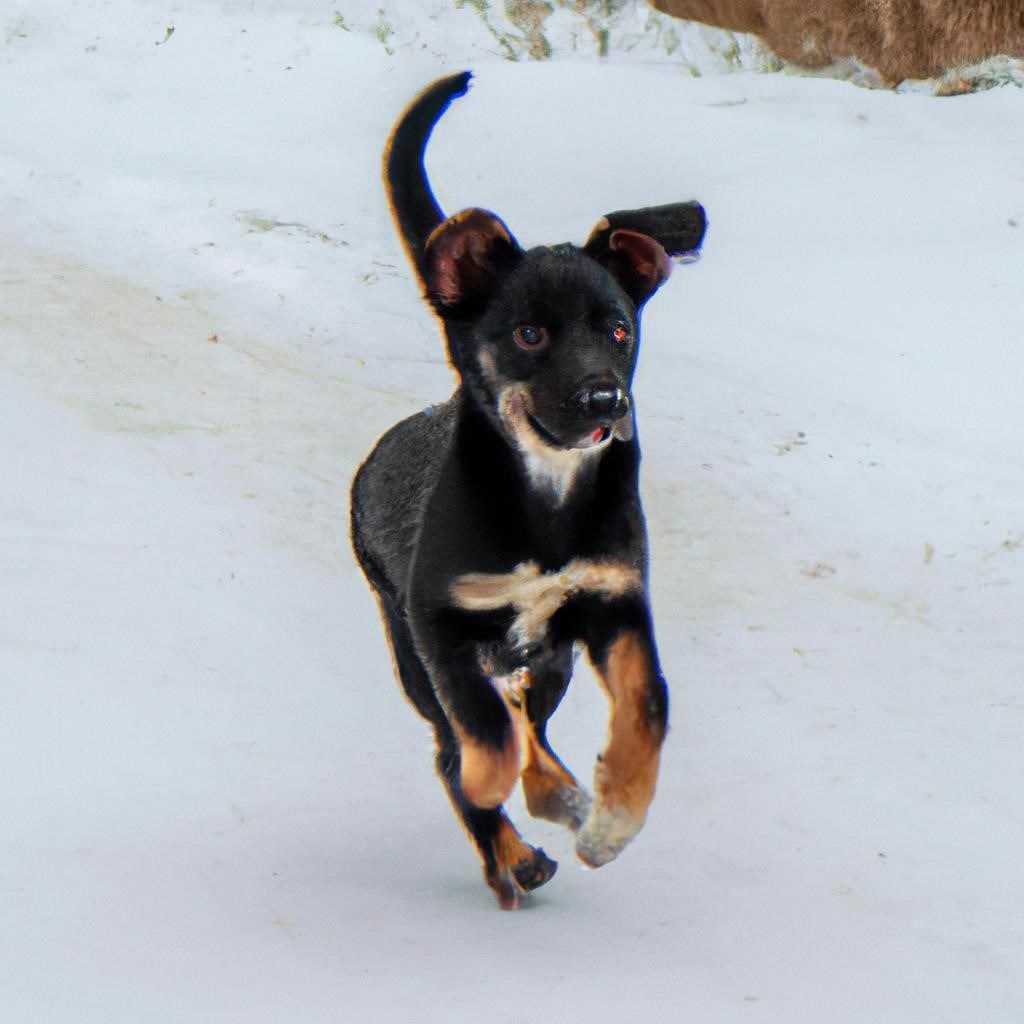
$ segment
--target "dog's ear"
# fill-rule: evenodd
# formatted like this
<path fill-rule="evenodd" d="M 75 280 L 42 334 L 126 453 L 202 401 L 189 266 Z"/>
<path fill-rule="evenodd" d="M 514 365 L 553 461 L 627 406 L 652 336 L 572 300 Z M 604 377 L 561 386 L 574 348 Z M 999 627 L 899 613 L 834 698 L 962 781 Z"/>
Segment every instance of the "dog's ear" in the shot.
<path fill-rule="evenodd" d="M 697 259 L 707 228 L 707 218 L 703 206 L 695 200 L 639 209 L 615 211 L 604 216 L 594 228 L 584 247 L 585 252 L 598 260 L 607 250 L 611 234 L 618 229 L 627 229 L 645 234 L 656 240 L 671 257 L 691 261 Z"/>
<path fill-rule="evenodd" d="M 670 259 L 661 244 L 651 237 L 638 231 L 622 228 L 609 233 L 601 253 L 592 255 L 609 271 L 638 308 L 644 304 L 670 275 L 672 267 Z"/>
<path fill-rule="evenodd" d="M 432 232 L 425 245 L 424 270 L 428 295 L 440 313 L 466 313 L 478 310 L 491 290 L 497 277 L 515 263 L 521 254 L 520 248 L 504 223 L 495 215 L 479 208 L 471 208 L 460 212 L 447 219 Z"/>
<path fill-rule="evenodd" d="M 686 262 L 697 260 L 707 227 L 706 213 L 699 203 L 691 201 L 632 210 L 622 210 L 608 214 L 598 222 L 584 246 L 584 251 L 612 272 L 638 305 L 647 300 L 668 275 L 666 256 Z"/>

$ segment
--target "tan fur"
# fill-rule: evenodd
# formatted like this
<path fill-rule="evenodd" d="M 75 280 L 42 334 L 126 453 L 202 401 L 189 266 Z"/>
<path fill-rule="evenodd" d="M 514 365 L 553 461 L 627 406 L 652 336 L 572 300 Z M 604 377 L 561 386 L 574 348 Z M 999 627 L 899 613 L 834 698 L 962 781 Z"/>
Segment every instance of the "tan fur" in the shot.
<path fill-rule="evenodd" d="M 812 69 L 852 58 L 877 70 L 887 82 L 934 77 L 949 69 L 996 55 L 1024 57 L 1024 4 L 1019 0 L 650 0 L 655 8 L 671 15 L 732 30 L 756 34 L 783 59 Z"/>
<path fill-rule="evenodd" d="M 524 842 L 515 827 L 508 818 L 503 815 L 494 844 L 494 852 L 498 865 L 499 871 L 509 870 L 530 859 L 534 853 L 533 849 Z"/>
<path fill-rule="evenodd" d="M 534 859 L 536 851 L 523 841 L 518 831 L 505 814 L 501 811 L 501 819 L 492 847 L 495 863 L 494 874 L 488 877 L 488 883 L 497 895 L 501 908 L 509 910 L 516 909 L 519 903 L 520 889 L 513 876 L 514 870 L 528 864 Z"/>
<path fill-rule="evenodd" d="M 514 246 L 513 241 L 504 225 L 490 212 L 476 208 L 470 208 L 455 214 L 436 227 L 429 236 L 424 247 L 432 290 L 444 305 L 456 305 L 464 299 L 466 290 L 475 291 L 483 288 L 492 270 L 492 255 L 495 245 Z"/>
<path fill-rule="evenodd" d="M 614 858 L 643 826 L 648 808 L 654 796 L 659 767 L 663 730 L 652 725 L 647 708 L 649 686 L 654 670 L 647 647 L 638 634 L 624 633 L 612 646 L 603 668 L 595 666 L 611 705 L 608 739 L 595 770 L 594 785 L 594 805 L 577 841 L 577 854 L 588 864 L 599 866 Z"/>
<path fill-rule="evenodd" d="M 597 445 L 588 449 L 555 449 L 541 440 L 527 422 L 528 396 L 524 388 L 512 384 L 499 395 L 498 410 L 510 441 L 518 448 L 523 457 L 527 472 L 534 486 L 548 491 L 560 504 L 569 495 L 579 473 L 586 463 L 602 450 L 605 445 Z"/>
<path fill-rule="evenodd" d="M 510 607 L 517 612 L 511 631 L 516 642 L 523 646 L 529 646 L 543 639 L 550 619 L 569 598 L 578 593 L 592 593 L 609 599 L 641 592 L 643 583 L 641 571 L 637 568 L 619 563 L 597 562 L 580 559 L 572 561 L 556 572 L 542 573 L 538 564 L 531 561 L 522 564 L 510 572 L 497 574 L 475 573 L 461 576 L 452 585 L 451 594 L 458 607 L 468 611 L 492 611 Z"/>
<path fill-rule="evenodd" d="M 529 397 L 527 389 L 517 384 L 501 387 L 501 382 L 492 353 L 483 348 L 479 355 L 479 366 L 488 382 L 499 392 L 497 406 L 500 419 L 510 443 L 516 447 L 522 455 L 527 473 L 534 486 L 548 492 L 560 503 L 568 496 L 579 472 L 586 462 L 600 447 L 589 450 L 557 450 L 544 443 L 530 426 L 527 419 Z"/>
<path fill-rule="evenodd" d="M 498 807 L 506 802 L 511 794 L 519 777 L 521 766 L 521 754 L 519 737 L 516 731 L 503 748 L 497 749 L 485 744 L 475 743 L 453 719 L 453 725 L 460 745 L 461 767 L 461 787 L 466 797 L 474 806 L 486 809 Z"/>
<path fill-rule="evenodd" d="M 575 831 L 580 828 L 591 803 L 590 797 L 579 785 L 574 777 L 557 758 L 543 748 L 532 729 L 527 732 L 526 763 L 522 772 L 523 789 L 528 811 L 532 816 L 566 826 Z"/>
<path fill-rule="evenodd" d="M 516 729 L 522 752 L 521 778 L 528 811 L 533 816 L 567 826 L 575 832 L 579 830 L 591 804 L 591 798 L 557 757 L 542 744 L 527 713 L 526 693 L 531 683 L 530 669 L 522 668 L 511 675 L 494 681 L 505 699 Z"/>

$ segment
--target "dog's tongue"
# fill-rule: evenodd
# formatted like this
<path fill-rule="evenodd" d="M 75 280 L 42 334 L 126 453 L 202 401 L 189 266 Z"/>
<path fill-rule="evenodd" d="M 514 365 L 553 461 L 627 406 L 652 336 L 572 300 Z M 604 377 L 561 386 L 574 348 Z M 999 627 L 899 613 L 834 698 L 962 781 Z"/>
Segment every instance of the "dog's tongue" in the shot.
<path fill-rule="evenodd" d="M 602 443 L 612 436 L 617 440 L 628 441 L 633 438 L 633 417 L 631 412 L 617 420 L 611 427 L 596 427 L 589 436 L 590 444 L 597 445 Z"/>

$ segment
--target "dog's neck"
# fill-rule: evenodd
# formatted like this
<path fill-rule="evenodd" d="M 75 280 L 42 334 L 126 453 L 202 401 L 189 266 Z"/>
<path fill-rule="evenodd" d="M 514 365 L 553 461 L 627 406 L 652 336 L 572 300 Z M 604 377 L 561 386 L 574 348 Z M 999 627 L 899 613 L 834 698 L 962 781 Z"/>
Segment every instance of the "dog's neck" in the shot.
<path fill-rule="evenodd" d="M 510 485 L 515 477 L 520 494 L 529 495 L 528 507 L 539 510 L 542 515 L 556 514 L 586 498 L 596 479 L 599 465 L 607 446 L 590 449 L 559 449 L 547 444 L 525 422 L 509 420 L 496 412 L 482 410 L 465 389 L 459 393 L 460 403 L 460 425 L 466 439 L 473 438 L 473 448 L 489 450 L 488 471 L 500 473 Z M 484 435 L 490 435 L 492 445 L 484 441 Z"/>
<path fill-rule="evenodd" d="M 517 451 L 520 465 L 527 485 L 538 498 L 555 508 L 561 508 L 573 497 L 582 494 L 593 482 L 604 449 L 580 450 L 562 450 L 551 448 L 535 437 L 537 444 L 519 444 Z"/>
<path fill-rule="evenodd" d="M 515 386 L 505 389 L 497 398 L 497 426 L 516 458 L 517 465 L 524 487 L 539 503 L 551 510 L 563 509 L 572 498 L 585 497 L 587 489 L 592 485 L 605 445 L 588 449 L 555 447 L 538 435 L 525 414 L 525 406 L 514 397 Z"/>

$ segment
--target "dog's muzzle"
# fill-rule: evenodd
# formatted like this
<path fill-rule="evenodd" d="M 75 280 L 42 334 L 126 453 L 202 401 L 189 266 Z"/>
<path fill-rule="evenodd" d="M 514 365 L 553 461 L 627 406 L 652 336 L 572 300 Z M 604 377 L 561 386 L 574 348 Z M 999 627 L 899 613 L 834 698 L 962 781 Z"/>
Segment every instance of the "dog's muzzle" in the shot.
<path fill-rule="evenodd" d="M 621 388 L 613 384 L 600 383 L 584 389 L 577 395 L 577 400 L 585 415 L 591 420 L 612 423 L 621 419 L 630 411 L 629 395 Z"/>
<path fill-rule="evenodd" d="M 572 411 L 571 423 L 552 429 L 534 410 L 527 391 L 520 385 L 509 386 L 500 394 L 499 413 L 518 443 L 524 442 L 531 448 L 538 444 L 544 449 L 560 451 L 587 450 L 602 446 L 613 439 L 628 441 L 633 438 L 633 418 L 629 394 L 615 385 L 602 384 L 584 387 L 565 408 Z"/>
<path fill-rule="evenodd" d="M 576 404 L 585 419 L 594 425 L 594 430 L 590 433 L 589 442 L 580 447 L 585 447 L 602 443 L 613 436 L 620 440 L 630 440 L 633 435 L 633 420 L 629 394 L 622 388 L 613 382 L 601 381 L 584 386 L 576 396 Z"/>

